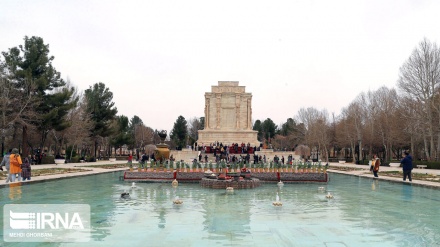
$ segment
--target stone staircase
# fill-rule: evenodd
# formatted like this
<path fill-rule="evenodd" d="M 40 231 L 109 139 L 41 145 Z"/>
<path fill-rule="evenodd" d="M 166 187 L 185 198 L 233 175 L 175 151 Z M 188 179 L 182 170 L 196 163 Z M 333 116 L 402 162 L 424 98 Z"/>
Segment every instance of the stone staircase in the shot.
<path fill-rule="evenodd" d="M 182 150 L 172 150 L 170 151 L 170 155 L 174 155 L 172 156 L 174 157 L 176 162 L 179 161 L 183 160 L 188 163 L 192 162 L 194 158 L 197 158 L 198 161 L 198 156 L 200 152 L 201 151 L 193 151 L 190 149 L 184 149 Z"/>

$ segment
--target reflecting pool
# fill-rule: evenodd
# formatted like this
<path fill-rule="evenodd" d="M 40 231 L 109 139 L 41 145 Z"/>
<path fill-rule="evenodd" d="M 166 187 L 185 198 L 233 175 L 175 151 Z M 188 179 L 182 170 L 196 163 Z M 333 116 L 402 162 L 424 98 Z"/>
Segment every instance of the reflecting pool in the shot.
<path fill-rule="evenodd" d="M 440 246 L 440 190 L 398 183 L 334 174 L 330 174 L 329 184 L 286 184 L 281 188 L 274 184 L 264 184 L 259 188 L 247 190 L 236 190 L 232 192 L 202 188 L 197 184 L 188 184 L 180 183 L 177 188 L 173 188 L 170 183 L 137 183 L 134 189 L 132 184 L 118 180 L 122 173 L 115 172 L 104 174 L 0 188 L 1 204 L 33 204 L 38 203 L 61 204 L 89 204 L 91 209 L 91 241 L 84 243 L 3 243 L 3 209 L 0 218 L 1 229 L 0 246 L 335 246 Z M 277 193 L 283 206 L 277 208 L 271 204 L 276 200 Z M 130 194 L 130 199 L 122 199 L 120 194 L 127 190 Z M 184 202 L 180 205 L 174 205 L 173 201 L 177 196 Z M 325 197 L 329 191 L 335 198 L 329 199 Z"/>

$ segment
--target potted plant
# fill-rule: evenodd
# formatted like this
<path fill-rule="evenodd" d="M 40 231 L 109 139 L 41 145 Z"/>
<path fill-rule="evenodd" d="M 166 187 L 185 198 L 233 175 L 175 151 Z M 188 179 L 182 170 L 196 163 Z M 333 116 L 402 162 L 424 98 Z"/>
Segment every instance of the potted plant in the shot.
<path fill-rule="evenodd" d="M 172 159 L 170 159 L 170 170 L 174 170 L 174 160 Z"/>
<path fill-rule="evenodd" d="M 150 165 L 153 172 L 156 172 L 156 162 L 153 160 L 152 160 Z"/>
<path fill-rule="evenodd" d="M 298 167 L 298 172 L 300 173 L 304 173 L 304 166 L 302 162 L 299 162 Z"/>
<path fill-rule="evenodd" d="M 181 163 L 179 160 L 176 164 L 176 168 L 177 172 L 180 172 Z"/>

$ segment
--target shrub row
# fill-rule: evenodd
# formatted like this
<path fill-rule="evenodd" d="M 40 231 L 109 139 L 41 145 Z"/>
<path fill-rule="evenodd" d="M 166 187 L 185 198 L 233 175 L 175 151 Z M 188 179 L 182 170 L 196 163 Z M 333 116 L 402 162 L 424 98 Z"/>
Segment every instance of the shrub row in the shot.
<path fill-rule="evenodd" d="M 440 162 L 438 161 L 414 161 L 413 163 L 413 167 L 416 168 L 417 168 L 417 165 L 426 165 L 427 167 L 427 169 L 440 169 Z"/>

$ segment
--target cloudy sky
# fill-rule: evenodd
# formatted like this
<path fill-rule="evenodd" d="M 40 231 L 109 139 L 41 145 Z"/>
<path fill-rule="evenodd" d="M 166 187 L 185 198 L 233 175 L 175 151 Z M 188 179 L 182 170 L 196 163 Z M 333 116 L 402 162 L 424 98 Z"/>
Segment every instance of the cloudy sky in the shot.
<path fill-rule="evenodd" d="M 300 108 L 313 107 L 338 114 L 360 93 L 378 89 L 382 86 L 396 87 L 400 67 L 410 55 L 412 51 L 424 37 L 435 43 L 440 43 L 440 1 L 408 0 L 390 1 L 356 0 L 340 1 L 317 0 L 297 1 L 184 0 L 95 1 L 85 0 L 64 1 L 52 0 L 1 0 L 0 5 L 0 51 L 22 44 L 24 36 L 40 36 L 49 45 L 51 55 L 55 56 L 54 67 L 82 91 L 97 82 L 103 82 L 114 94 L 114 100 L 119 113 L 131 117 L 138 115 L 146 125 L 156 129 L 171 130 L 175 120 L 180 114 L 187 119 L 204 116 L 204 94 L 220 81 L 237 81 L 253 94 L 253 120 L 270 118 L 278 125 L 290 117 L 294 117 Z"/>

